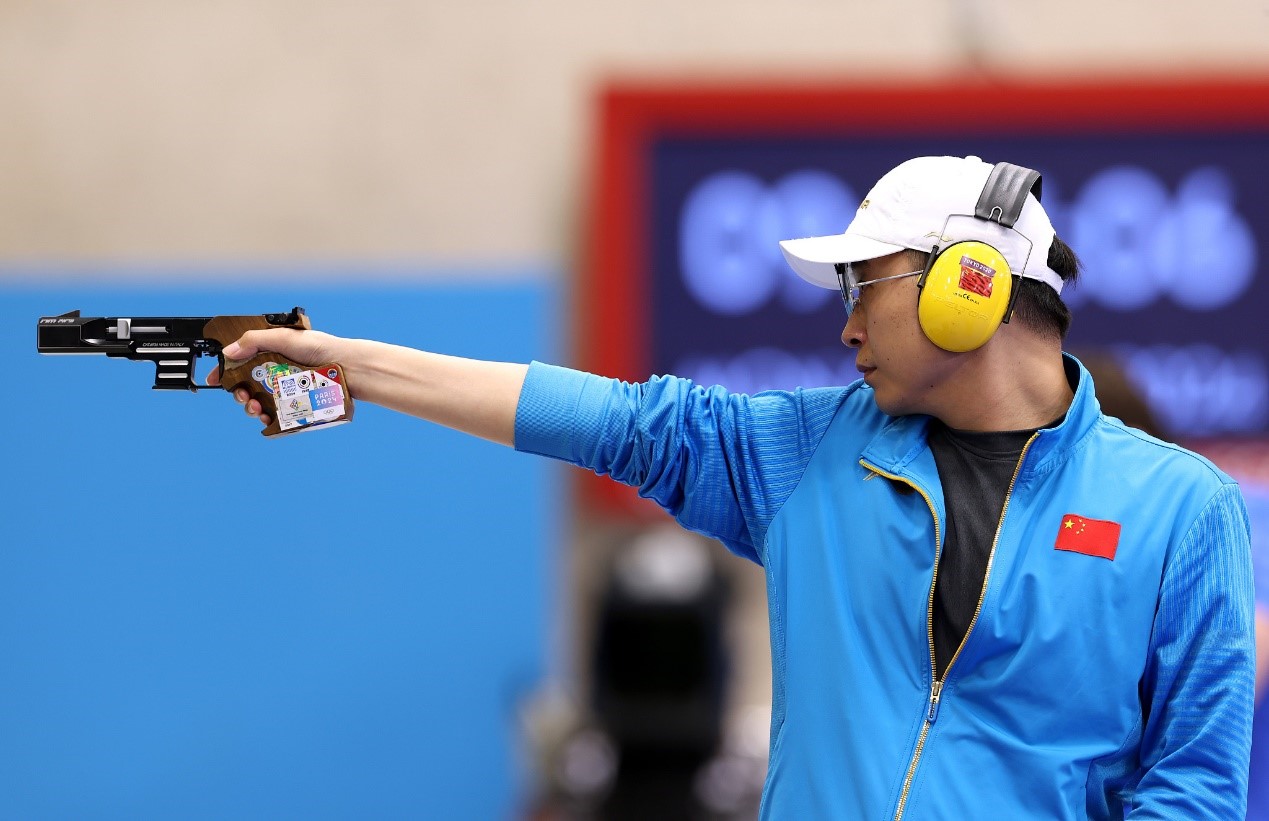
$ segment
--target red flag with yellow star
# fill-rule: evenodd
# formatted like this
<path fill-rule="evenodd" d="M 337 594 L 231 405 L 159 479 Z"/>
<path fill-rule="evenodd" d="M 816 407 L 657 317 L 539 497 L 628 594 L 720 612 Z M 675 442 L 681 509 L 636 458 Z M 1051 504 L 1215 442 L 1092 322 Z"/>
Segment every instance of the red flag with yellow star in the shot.
<path fill-rule="evenodd" d="M 1055 549 L 1081 553 L 1113 560 L 1117 549 L 1121 527 L 1119 523 L 1094 519 L 1067 513 L 1062 519 L 1055 545 Z"/>

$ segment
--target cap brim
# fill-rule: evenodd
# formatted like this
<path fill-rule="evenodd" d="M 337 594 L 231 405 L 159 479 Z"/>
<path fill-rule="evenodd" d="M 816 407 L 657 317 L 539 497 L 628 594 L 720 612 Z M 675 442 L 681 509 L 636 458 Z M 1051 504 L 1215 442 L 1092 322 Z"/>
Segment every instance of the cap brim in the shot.
<path fill-rule="evenodd" d="M 860 236 L 843 234 L 780 241 L 781 249 L 788 263 L 801 278 L 821 288 L 835 289 L 839 287 L 834 265 L 842 263 L 852 263 L 879 257 L 905 250 L 904 246 L 887 243 Z"/>

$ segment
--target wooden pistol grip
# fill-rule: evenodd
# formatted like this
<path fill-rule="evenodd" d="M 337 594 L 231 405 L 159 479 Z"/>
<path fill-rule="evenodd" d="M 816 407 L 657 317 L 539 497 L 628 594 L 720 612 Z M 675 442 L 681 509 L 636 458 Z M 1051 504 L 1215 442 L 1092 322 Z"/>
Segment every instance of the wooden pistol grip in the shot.
<path fill-rule="evenodd" d="M 221 384 L 229 392 L 244 388 L 252 399 L 256 399 L 272 421 L 261 431 L 264 436 L 276 436 L 333 426 L 351 420 L 354 408 L 351 392 L 341 366 L 336 363 L 316 365 L 300 365 L 274 352 L 262 352 L 247 360 L 227 360 L 221 355 Z M 310 320 L 300 307 L 287 314 L 253 315 L 229 315 L 213 317 L 204 325 L 204 336 L 219 343 L 222 348 L 237 340 L 247 331 L 280 328 L 311 330 Z M 291 399 L 300 402 L 297 413 L 308 414 L 307 421 L 292 421 L 290 427 L 283 429 L 275 390 L 277 385 L 278 366 L 285 366 L 291 373 L 311 371 L 316 375 L 317 385 L 301 386 L 314 391 L 301 397 L 296 393 Z M 342 392 L 342 412 L 331 418 L 338 401 L 326 388 L 320 387 L 322 378 L 328 380 Z M 311 404 L 330 402 L 316 414 Z"/>
<path fill-rule="evenodd" d="M 354 404 L 342 367 L 336 363 L 308 366 L 297 364 L 274 352 L 263 352 L 246 360 L 226 360 L 221 378 L 222 385 L 231 392 L 244 388 L 252 399 L 256 399 L 272 421 L 261 431 L 264 436 L 277 436 L 334 426 L 351 420 L 354 412 Z M 270 379 L 271 369 L 276 366 L 287 366 L 294 372 L 311 371 L 336 383 L 342 392 L 343 412 L 335 418 L 301 425 L 283 430 L 280 423 L 278 402 L 272 386 L 277 383 Z"/>

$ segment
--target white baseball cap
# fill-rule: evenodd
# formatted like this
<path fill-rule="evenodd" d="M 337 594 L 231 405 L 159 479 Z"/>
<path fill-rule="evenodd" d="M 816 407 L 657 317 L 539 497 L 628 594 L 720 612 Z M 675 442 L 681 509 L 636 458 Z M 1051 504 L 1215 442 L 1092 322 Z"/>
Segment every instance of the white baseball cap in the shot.
<path fill-rule="evenodd" d="M 1013 227 L 973 216 L 993 166 L 974 156 L 912 158 L 888 172 L 872 188 L 843 234 L 780 241 L 780 246 L 788 263 L 800 277 L 819 287 L 837 289 L 839 284 L 834 265 L 864 261 L 909 249 L 928 253 L 956 242 L 974 240 L 990 244 L 1002 253 L 1014 274 L 1045 282 L 1060 294 L 1063 283 L 1061 276 L 1047 266 L 1048 252 L 1056 232 L 1038 199 L 1029 192 Z"/>

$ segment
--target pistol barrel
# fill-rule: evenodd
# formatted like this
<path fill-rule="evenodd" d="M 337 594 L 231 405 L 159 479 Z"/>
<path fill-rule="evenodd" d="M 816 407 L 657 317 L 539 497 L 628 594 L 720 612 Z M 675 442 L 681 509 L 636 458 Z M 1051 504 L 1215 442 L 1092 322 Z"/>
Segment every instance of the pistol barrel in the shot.
<path fill-rule="evenodd" d="M 156 365 L 155 388 L 197 391 L 200 387 L 194 380 L 194 363 L 199 356 L 220 354 L 221 343 L 206 337 L 205 328 L 211 317 L 83 317 L 78 310 L 54 317 L 41 317 L 37 325 L 37 351 L 43 354 L 94 354 L 152 362 Z"/>
<path fill-rule="evenodd" d="M 131 356 L 151 348 L 172 347 L 178 345 L 197 345 L 206 351 L 204 328 L 211 317 L 82 317 L 78 310 L 54 317 L 41 317 L 37 325 L 37 351 L 46 354 L 103 354 L 111 356 Z"/>

